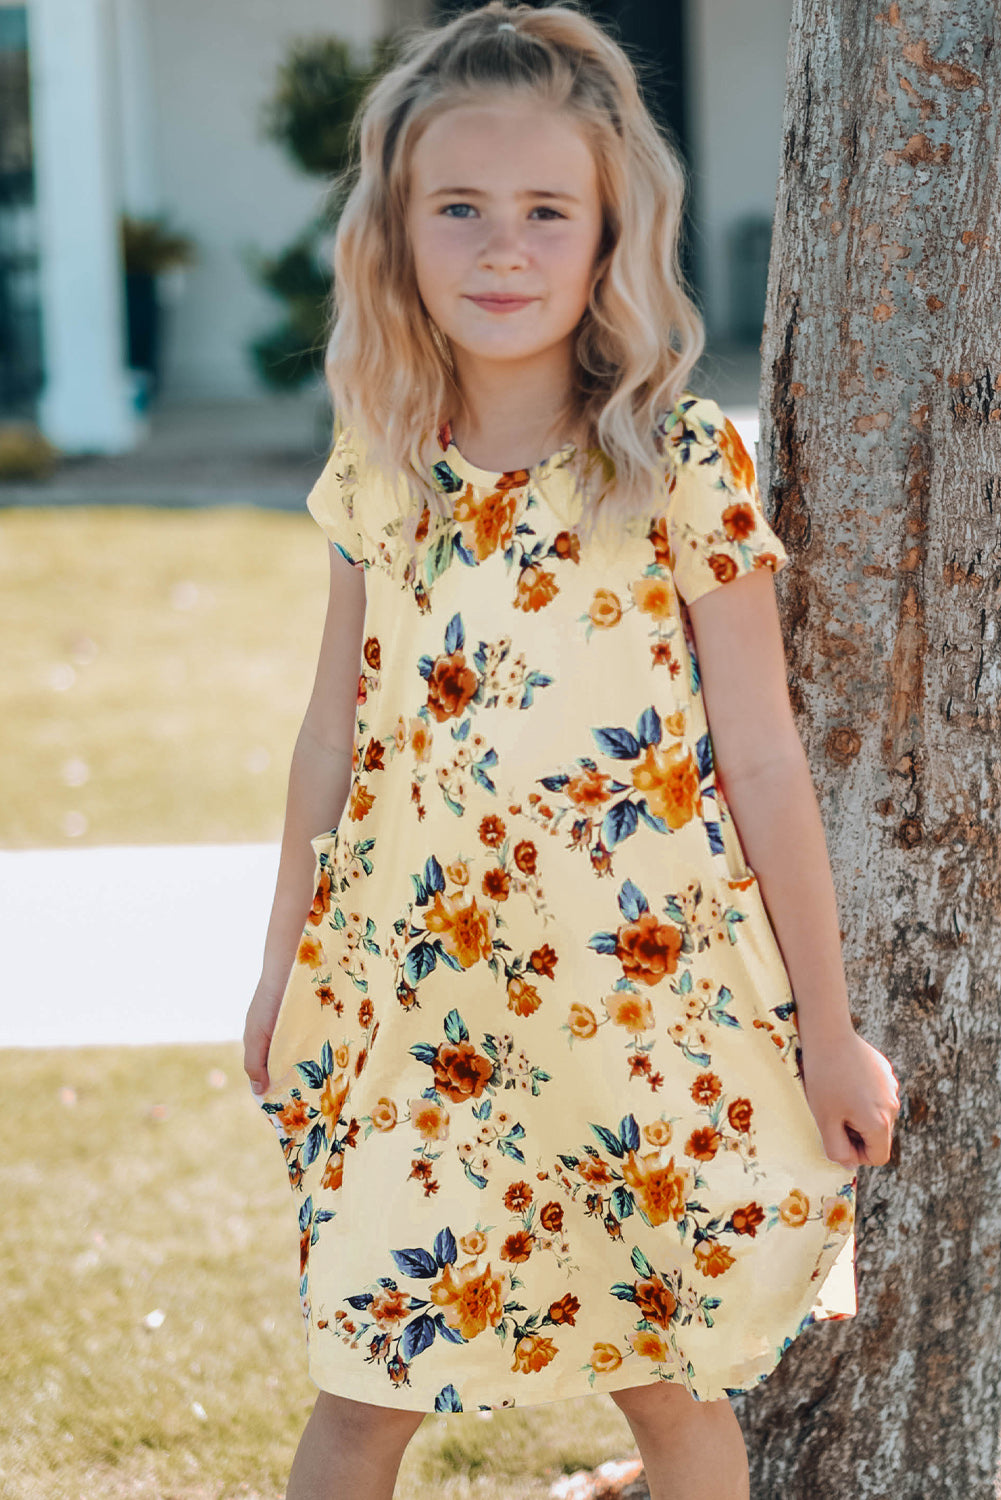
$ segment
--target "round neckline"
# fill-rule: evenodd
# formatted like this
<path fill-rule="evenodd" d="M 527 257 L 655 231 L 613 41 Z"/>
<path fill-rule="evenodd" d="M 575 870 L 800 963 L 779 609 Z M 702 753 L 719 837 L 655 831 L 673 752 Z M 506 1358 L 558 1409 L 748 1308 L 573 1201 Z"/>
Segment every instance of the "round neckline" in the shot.
<path fill-rule="evenodd" d="M 438 431 L 438 442 L 444 460 L 452 471 L 475 487 L 495 489 L 502 487 L 502 482 L 509 481 L 503 487 L 512 488 L 511 481 L 516 476 L 524 474 L 526 484 L 546 477 L 552 468 L 570 459 L 577 452 L 577 445 L 570 442 L 529 468 L 520 468 L 501 471 L 488 471 L 475 465 L 465 458 L 456 445 L 452 436 L 450 420 L 446 419 Z"/>

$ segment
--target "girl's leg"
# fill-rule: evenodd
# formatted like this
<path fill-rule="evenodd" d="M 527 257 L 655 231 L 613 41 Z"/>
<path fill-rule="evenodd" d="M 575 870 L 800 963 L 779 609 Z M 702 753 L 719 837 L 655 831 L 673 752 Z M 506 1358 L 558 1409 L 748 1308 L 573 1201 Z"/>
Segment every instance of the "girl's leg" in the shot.
<path fill-rule="evenodd" d="M 676 1500 L 679 1496 L 696 1495 L 702 1500 L 749 1500 L 749 1472 L 743 1435 L 728 1399 L 697 1403 L 681 1385 L 662 1381 L 609 1393 L 626 1416 L 641 1455 L 651 1500 Z"/>
<path fill-rule="evenodd" d="M 398 1470 L 409 1440 L 422 1423 L 425 1412 L 394 1409 L 356 1401 L 321 1391 L 305 1428 L 292 1465 L 285 1500 L 392 1500 Z"/>

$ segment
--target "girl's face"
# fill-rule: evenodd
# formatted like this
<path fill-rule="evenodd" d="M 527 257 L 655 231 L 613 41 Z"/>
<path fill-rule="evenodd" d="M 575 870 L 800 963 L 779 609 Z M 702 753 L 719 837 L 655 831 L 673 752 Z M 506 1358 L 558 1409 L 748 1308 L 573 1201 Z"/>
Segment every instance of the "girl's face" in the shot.
<path fill-rule="evenodd" d="M 411 166 L 407 222 L 419 291 L 428 312 L 451 345 L 460 376 L 485 372 L 484 364 L 505 364 L 510 374 L 555 354 L 564 359 L 572 346 L 571 336 L 587 306 L 603 225 L 595 165 L 588 145 L 573 121 L 542 104 L 502 94 L 474 105 L 455 106 L 432 120 L 414 148 Z M 531 299 L 519 309 L 500 313 L 471 299 L 493 293 L 513 294 Z"/>

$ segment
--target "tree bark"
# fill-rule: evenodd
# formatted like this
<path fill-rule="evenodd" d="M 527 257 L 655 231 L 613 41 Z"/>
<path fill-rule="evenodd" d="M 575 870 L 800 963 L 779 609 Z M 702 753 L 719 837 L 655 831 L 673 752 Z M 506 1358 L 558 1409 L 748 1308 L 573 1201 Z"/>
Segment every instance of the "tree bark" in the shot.
<path fill-rule="evenodd" d="M 860 1168 L 857 1234 L 858 1316 L 806 1329 L 762 1387 L 733 1400 L 750 1449 L 753 1500 L 991 1499 L 997 1495 L 1001 1410 L 1001 792 L 1001 296 L 1001 21 L 996 0 L 795 0 L 789 48 L 781 162 L 763 344 L 759 476 L 766 509 L 794 562 L 776 581 L 786 638 L 792 700 L 822 806 L 839 903 L 845 961 L 857 1030 L 891 1059 L 901 1081 L 902 1105 L 890 1164 Z"/>

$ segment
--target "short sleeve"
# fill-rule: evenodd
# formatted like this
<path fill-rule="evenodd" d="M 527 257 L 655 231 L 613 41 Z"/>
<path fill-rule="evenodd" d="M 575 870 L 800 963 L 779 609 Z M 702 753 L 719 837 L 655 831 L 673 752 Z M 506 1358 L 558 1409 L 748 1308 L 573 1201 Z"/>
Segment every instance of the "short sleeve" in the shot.
<path fill-rule="evenodd" d="M 790 561 L 785 547 L 764 516 L 753 462 L 737 430 L 714 400 L 687 396 L 678 403 L 663 434 L 668 494 L 664 517 L 676 589 L 686 604 L 736 577 L 764 566 L 775 574 Z"/>
<path fill-rule="evenodd" d="M 356 566 L 364 566 L 364 544 L 362 534 L 354 515 L 355 497 L 359 479 L 357 455 L 354 448 L 350 429 L 345 429 L 340 434 L 322 471 L 307 498 L 307 506 L 310 513 L 346 560 Z"/>

